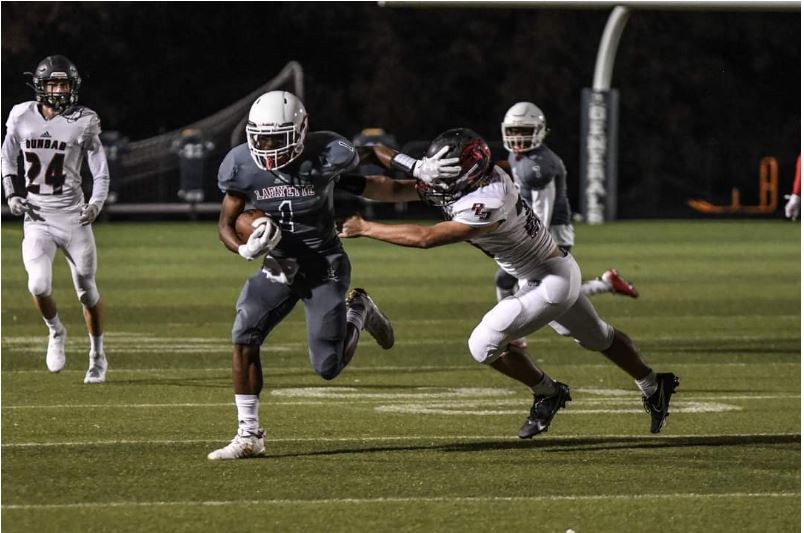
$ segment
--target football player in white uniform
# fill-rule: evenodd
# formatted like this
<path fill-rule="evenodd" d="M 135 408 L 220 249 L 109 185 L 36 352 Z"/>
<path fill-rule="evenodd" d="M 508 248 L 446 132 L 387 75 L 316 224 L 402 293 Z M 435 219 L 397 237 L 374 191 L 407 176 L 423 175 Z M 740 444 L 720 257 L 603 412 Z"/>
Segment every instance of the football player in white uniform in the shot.
<path fill-rule="evenodd" d="M 365 220 L 355 214 L 343 222 L 340 237 L 367 237 L 403 246 L 425 248 L 465 241 L 479 248 L 495 260 L 500 267 L 518 280 L 519 290 L 495 304 L 474 329 L 467 343 L 474 359 L 528 386 L 534 395 L 531 412 L 519 432 L 519 438 L 529 438 L 546 431 L 558 410 L 571 400 L 569 386 L 556 381 L 536 366 L 524 351 L 511 345 L 511 341 L 549 325 L 557 324 L 559 333 L 572 337 L 585 348 L 601 352 L 634 379 L 643 395 L 643 404 L 651 418 L 650 431 L 658 434 L 667 419 L 670 399 L 678 384 L 678 378 L 672 373 L 656 373 L 646 364 L 628 336 L 600 318 L 587 297 L 581 291 L 581 272 L 573 256 L 557 246 L 546 227 L 522 198 L 510 177 L 501 169 L 492 165 L 490 151 L 485 141 L 472 131 L 462 128 L 445 131 L 431 143 L 425 158 L 419 160 L 389 150 L 384 156 L 375 150 L 380 159 L 411 174 L 416 180 L 396 180 L 371 175 L 362 196 L 388 202 L 423 200 L 442 209 L 446 221 L 428 227 L 411 224 L 389 225 Z"/>
<path fill-rule="evenodd" d="M 101 383 L 105 381 L 107 365 L 103 344 L 103 317 L 101 299 L 95 280 L 97 265 L 95 241 L 91 225 L 101 210 L 108 194 L 109 176 L 106 158 L 99 136 L 101 129 L 98 114 L 86 107 L 77 105 L 81 79 L 75 65 L 63 55 L 53 55 L 42 60 L 31 75 L 36 99 L 13 106 L 6 124 L 7 130 L 2 145 L 2 178 L 4 191 L 12 214 L 24 217 L 23 262 L 28 275 L 28 288 L 49 330 L 49 340 L 46 358 L 47 368 L 52 372 L 60 372 L 66 363 L 65 348 L 67 332 L 58 315 L 56 303 L 52 294 L 52 265 L 57 249 L 62 250 L 69 264 L 75 289 L 83 308 L 83 314 L 90 338 L 89 367 L 83 383 Z M 93 177 L 92 197 L 86 203 L 82 192 L 80 169 L 85 155 Z M 17 190 L 14 183 L 18 173 L 18 156 L 22 153 L 25 167 L 25 191 Z"/>
<path fill-rule="evenodd" d="M 574 243 L 574 231 L 570 204 L 567 195 L 566 170 L 562 160 L 543 142 L 547 132 L 546 119 L 541 109 L 531 102 L 518 102 L 507 111 L 501 124 L 503 144 L 509 155 L 507 160 L 499 165 L 511 175 L 523 198 L 531 203 L 531 207 L 540 219 L 548 226 L 551 235 L 561 250 L 570 251 Z M 581 286 L 581 292 L 587 296 L 605 293 L 612 293 L 638 298 L 638 292 L 634 286 L 622 278 L 615 269 L 610 269 L 596 279 L 585 281 Z M 514 293 L 516 289 L 516 279 L 500 269 L 495 276 L 495 282 L 498 301 Z M 515 344 L 526 347 L 525 338 L 514 340 Z"/>

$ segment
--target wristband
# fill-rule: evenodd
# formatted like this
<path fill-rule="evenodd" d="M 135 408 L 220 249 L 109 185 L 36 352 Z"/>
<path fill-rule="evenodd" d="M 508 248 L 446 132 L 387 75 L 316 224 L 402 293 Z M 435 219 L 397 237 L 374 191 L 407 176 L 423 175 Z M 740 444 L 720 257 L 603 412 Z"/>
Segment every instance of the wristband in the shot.
<path fill-rule="evenodd" d="M 418 160 L 401 152 L 394 155 L 391 160 L 391 167 L 401 170 L 411 176 L 413 175 L 413 171 L 415 166 Z"/>
<path fill-rule="evenodd" d="M 17 193 L 14 186 L 14 179 L 17 177 L 13 175 L 7 175 L 2 177 L 2 182 L 3 188 L 7 199 L 16 196 L 23 196 Z"/>

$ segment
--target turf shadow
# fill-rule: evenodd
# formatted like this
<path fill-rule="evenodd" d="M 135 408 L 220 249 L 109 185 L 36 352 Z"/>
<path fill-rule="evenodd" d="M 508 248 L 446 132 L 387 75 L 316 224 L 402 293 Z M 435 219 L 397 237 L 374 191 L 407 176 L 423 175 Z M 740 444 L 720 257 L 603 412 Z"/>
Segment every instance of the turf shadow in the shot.
<path fill-rule="evenodd" d="M 701 447 L 744 446 L 776 444 L 799 444 L 801 440 L 800 434 L 768 434 L 766 435 L 721 435 L 665 438 L 661 437 L 599 437 L 559 438 L 537 438 L 530 440 L 499 440 L 406 446 L 390 446 L 356 447 L 281 454 L 268 454 L 263 458 L 270 459 L 374 453 L 427 451 L 451 453 L 483 452 L 492 451 L 526 449 L 542 449 L 547 452 L 603 451 L 627 449 L 674 448 Z"/>

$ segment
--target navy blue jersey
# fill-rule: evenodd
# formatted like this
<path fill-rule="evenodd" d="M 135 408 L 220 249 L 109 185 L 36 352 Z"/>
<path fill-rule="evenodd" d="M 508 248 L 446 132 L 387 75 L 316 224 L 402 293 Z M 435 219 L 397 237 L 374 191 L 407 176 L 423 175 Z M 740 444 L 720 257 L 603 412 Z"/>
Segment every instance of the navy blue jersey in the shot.
<path fill-rule="evenodd" d="M 552 184 L 554 188 L 554 202 L 551 211 L 550 220 L 546 221 L 550 226 L 571 224 L 571 209 L 567 195 L 566 178 L 566 169 L 561 159 L 543 143 L 539 147 L 519 155 L 510 152 L 508 159 L 514 180 L 520 190 L 521 196 L 527 200 L 532 200 L 539 192 Z"/>
<path fill-rule="evenodd" d="M 225 193 L 230 192 L 244 194 L 252 204 L 272 217 L 282 229 L 282 239 L 271 255 L 279 257 L 301 257 L 331 253 L 341 248 L 334 222 L 333 191 L 341 173 L 353 170 L 358 164 L 359 158 L 352 144 L 340 135 L 329 131 L 310 132 L 306 138 L 302 154 L 288 165 L 278 170 L 261 170 L 253 160 L 247 144 L 242 144 L 232 149 L 226 156 L 220 166 L 218 177 L 219 188 Z"/>

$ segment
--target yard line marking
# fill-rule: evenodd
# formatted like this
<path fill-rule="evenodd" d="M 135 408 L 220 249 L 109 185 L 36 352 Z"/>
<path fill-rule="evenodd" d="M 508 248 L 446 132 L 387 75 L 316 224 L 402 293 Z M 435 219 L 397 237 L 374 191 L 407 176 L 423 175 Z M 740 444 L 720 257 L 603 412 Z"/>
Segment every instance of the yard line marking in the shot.
<path fill-rule="evenodd" d="M 642 500 L 651 499 L 689 499 L 708 498 L 725 499 L 748 498 L 785 498 L 800 497 L 800 492 L 733 492 L 725 493 L 610 494 L 604 495 L 562 495 L 516 496 L 453 497 L 433 496 L 359 498 L 237 500 L 203 501 L 162 501 L 140 502 L 136 501 L 100 502 L 88 502 L 57 504 L 3 504 L 2 510 L 29 510 L 72 509 L 114 507 L 144 507 L 177 506 L 191 507 L 256 505 L 269 504 L 277 505 L 366 504 L 447 503 L 485 503 L 514 502 L 568 501 Z"/>
<path fill-rule="evenodd" d="M 442 399 L 438 404 L 430 403 L 425 406 L 429 408 L 440 407 L 457 407 L 501 405 L 519 405 L 523 403 L 516 390 L 501 388 L 465 388 L 445 389 L 433 387 L 421 387 L 408 393 L 373 393 L 345 387 L 319 388 L 299 388 L 271 390 L 273 396 L 302 398 L 298 400 L 282 401 L 270 401 L 270 405 L 294 406 L 315 405 L 323 405 L 335 403 L 359 404 L 371 404 L 379 400 L 385 402 L 398 400 L 400 409 L 424 404 L 409 404 L 410 399 Z M 39 404 L 3 405 L 2 409 L 9 410 L 40 409 L 171 408 L 182 407 L 194 408 L 232 406 L 234 402 L 212 402 L 202 403 L 194 402 L 168 403 L 114 403 L 92 404 Z M 801 394 L 717 395 L 704 394 L 684 394 L 682 399 L 674 402 L 673 406 L 694 405 L 701 404 L 715 400 L 797 399 L 801 398 Z M 639 392 L 611 389 L 608 398 L 588 398 L 583 396 L 572 401 L 572 405 L 629 405 L 639 398 Z M 601 394 L 605 389 L 594 389 L 594 394 Z M 599 410 L 595 412 L 626 412 L 622 410 L 604 411 Z M 514 396 L 518 397 L 500 399 L 499 396 Z M 584 388 L 575 391 L 585 392 Z"/>
<path fill-rule="evenodd" d="M 298 398 L 369 399 L 389 399 L 397 398 L 401 399 L 418 398 L 458 398 L 496 396 L 507 396 L 516 394 L 515 390 L 503 388 L 473 388 L 469 387 L 457 388 L 433 387 L 419 387 L 408 393 L 382 393 L 366 392 L 356 387 L 304 387 L 300 388 L 279 388 L 271 391 L 271 396 L 293 397 Z"/>
<path fill-rule="evenodd" d="M 486 371 L 482 366 L 467 364 L 465 365 L 452 365 L 448 366 L 436 365 L 412 366 L 349 366 L 349 372 L 383 372 L 387 371 L 400 372 L 441 371 L 468 371 L 475 372 Z M 123 368 L 115 367 L 111 369 L 110 373 L 118 374 L 131 373 L 210 372 L 231 372 L 231 366 L 226 367 L 202 367 L 198 368 L 188 367 L 138 368 Z M 710 362 L 672 363 L 672 368 L 697 367 L 744 367 L 757 366 L 768 367 L 787 366 L 800 367 L 802 363 L 798 361 L 782 362 L 768 362 L 758 361 L 749 363 L 736 363 L 732 362 L 722 363 Z M 548 366 L 564 368 L 595 368 L 612 369 L 616 368 L 612 364 L 582 363 L 556 363 L 550 362 Z M 309 366 L 277 367 L 262 366 L 266 374 L 270 372 L 313 372 Z M 44 368 L 38 369 L 4 369 L 2 374 L 33 374 L 50 375 Z M 74 373 L 84 375 L 87 370 L 71 369 L 64 369 L 59 374 Z M 538 362 L 544 362 L 541 358 Z"/>
<path fill-rule="evenodd" d="M 511 435 L 423 435 L 329 437 L 272 437 L 268 435 L 268 440 L 273 443 L 322 442 L 384 442 L 399 441 L 486 440 L 495 440 L 517 442 L 524 442 Z M 570 441 L 580 438 L 591 439 L 624 439 L 654 441 L 716 438 L 721 439 L 736 438 L 772 437 L 776 438 L 785 437 L 801 437 L 801 433 L 752 433 L 748 434 L 698 434 L 676 435 L 619 435 L 613 434 L 601 435 L 579 434 L 550 436 L 549 440 Z M 84 446 L 149 445 L 205 444 L 221 442 L 223 438 L 212 438 L 208 439 L 189 439 L 173 440 L 169 439 L 153 440 L 119 440 L 85 441 L 39 442 L 3 443 L 2 448 L 57 447 Z"/>
<path fill-rule="evenodd" d="M 470 410 L 465 409 L 473 405 L 485 405 L 482 401 L 447 403 L 445 402 L 424 404 L 408 403 L 375 406 L 374 410 L 383 413 L 426 415 L 469 416 L 492 416 L 515 415 L 522 412 L 521 408 L 505 410 L 480 409 Z M 717 413 L 742 410 L 740 406 L 711 402 L 676 401 L 673 405 L 672 414 L 689 413 Z M 635 414 L 644 413 L 644 408 L 630 408 L 626 407 L 613 409 L 584 409 L 570 408 L 562 411 L 562 416 L 571 415 L 604 414 Z"/>

